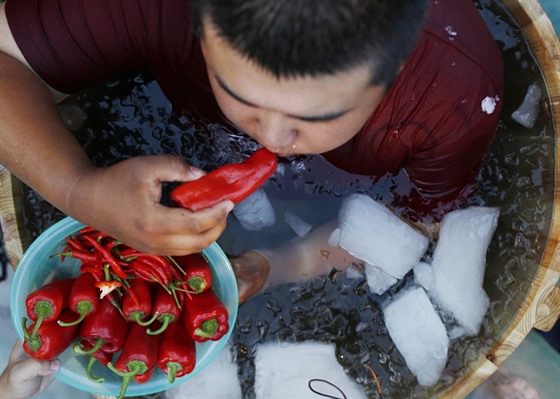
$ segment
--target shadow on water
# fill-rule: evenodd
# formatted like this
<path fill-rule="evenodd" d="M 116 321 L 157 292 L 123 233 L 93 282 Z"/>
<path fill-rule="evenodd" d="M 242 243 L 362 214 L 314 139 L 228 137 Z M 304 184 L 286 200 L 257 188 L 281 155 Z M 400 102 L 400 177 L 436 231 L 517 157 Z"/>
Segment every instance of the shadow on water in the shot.
<path fill-rule="evenodd" d="M 538 120 L 533 129 L 523 128 L 509 117 L 523 100 L 528 86 L 535 81 L 545 88 L 541 73 L 527 46 L 520 29 L 502 5 L 490 0 L 479 0 L 477 4 L 501 49 L 505 60 L 506 80 L 502 117 L 497 135 L 480 176 L 480 191 L 470 204 L 496 206 L 501 210 L 499 225 L 489 249 L 484 287 L 490 297 L 491 305 L 479 336 L 452 341 L 448 364 L 439 383 L 430 389 L 419 386 L 389 336 L 382 317 L 381 305 L 410 283 L 410 275 L 382 296 L 370 295 L 364 279 L 350 279 L 335 269 L 327 276 L 299 284 L 291 284 L 269 289 L 240 307 L 237 326 L 232 336 L 244 396 L 253 397 L 255 347 L 263 342 L 315 340 L 336 344 L 338 361 L 358 383 L 362 384 L 368 397 L 379 397 L 378 388 L 369 368 L 374 371 L 381 384 L 384 398 L 429 398 L 448 388 L 481 360 L 485 352 L 505 330 L 525 299 L 541 260 L 550 227 L 554 188 L 554 135 L 548 97 L 544 96 Z M 133 156 L 148 154 L 179 154 L 192 164 L 209 170 L 227 163 L 238 162 L 255 149 L 257 145 L 248 138 L 221 125 L 191 118 L 178 118 L 154 81 L 141 71 L 120 80 L 104 84 L 69 98 L 61 107 L 61 111 L 94 163 L 102 167 Z M 279 216 L 289 209 L 315 227 L 336 215 L 342 198 L 354 192 L 366 193 L 386 204 L 396 195 L 404 195 L 399 188 L 404 175 L 385 176 L 377 180 L 370 177 L 349 175 L 334 169 L 318 156 L 282 159 L 279 171 L 264 187 Z M 218 241 L 227 253 L 237 254 L 246 249 L 279 244 L 295 234 L 280 216 L 274 227 L 257 233 L 247 233 L 232 215 L 227 232 Z M 24 186 L 24 222 L 33 238 L 65 216 Z"/>

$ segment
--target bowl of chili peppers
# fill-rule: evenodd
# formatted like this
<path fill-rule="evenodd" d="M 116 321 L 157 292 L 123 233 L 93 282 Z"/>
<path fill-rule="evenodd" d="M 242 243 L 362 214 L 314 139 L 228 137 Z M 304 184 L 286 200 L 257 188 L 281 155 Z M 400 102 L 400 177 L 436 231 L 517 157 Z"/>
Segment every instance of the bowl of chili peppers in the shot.
<path fill-rule="evenodd" d="M 101 232 L 68 217 L 49 228 L 34 241 L 22 258 L 16 269 L 12 284 L 10 302 L 13 324 L 26 352 L 37 359 L 61 359 L 61 370 L 55 375 L 59 380 L 82 391 L 120 397 L 145 395 L 164 391 L 188 380 L 209 365 L 226 345 L 237 316 L 238 296 L 236 279 L 228 259 L 216 243 L 199 253 L 178 257 L 156 256 L 139 252 Z"/>

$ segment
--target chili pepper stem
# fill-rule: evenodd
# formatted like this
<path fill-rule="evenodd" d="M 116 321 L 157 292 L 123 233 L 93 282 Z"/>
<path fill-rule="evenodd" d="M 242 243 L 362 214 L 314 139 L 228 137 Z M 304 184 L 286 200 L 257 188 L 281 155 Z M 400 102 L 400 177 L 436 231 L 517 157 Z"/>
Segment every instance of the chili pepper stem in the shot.
<path fill-rule="evenodd" d="M 201 337 L 208 338 L 212 337 L 216 332 L 218 329 L 219 325 L 218 321 L 214 318 L 213 319 L 209 319 L 203 322 L 200 328 L 196 328 L 194 334 Z"/>
<path fill-rule="evenodd" d="M 85 301 L 79 301 L 76 307 L 76 309 L 79 315 L 78 319 L 72 322 L 64 322 L 60 320 L 57 321 L 60 326 L 65 327 L 73 326 L 78 324 L 83 321 L 88 314 L 93 311 L 93 307 L 91 303 L 88 301 L 83 300 Z"/>
<path fill-rule="evenodd" d="M 112 371 L 123 378 L 123 382 L 121 388 L 118 399 L 122 399 L 126 392 L 126 390 L 131 380 L 135 375 L 142 374 L 146 372 L 147 366 L 141 361 L 134 360 L 129 362 L 127 366 L 130 371 L 128 372 L 124 372 L 115 368 L 111 362 L 107 363 L 107 367 Z"/>
<path fill-rule="evenodd" d="M 167 375 L 169 383 L 173 383 L 175 381 L 176 377 L 177 371 L 181 371 L 182 367 L 179 363 L 174 362 L 171 362 L 167 363 Z"/>
<path fill-rule="evenodd" d="M 162 324 L 160 328 L 154 331 L 148 328 L 145 332 L 149 335 L 157 335 L 165 331 L 168 326 L 173 319 L 173 316 L 164 315 L 162 318 Z"/>
<path fill-rule="evenodd" d="M 37 331 L 41 324 L 44 318 L 48 317 L 52 314 L 54 310 L 52 304 L 48 301 L 41 300 L 43 301 L 38 301 L 34 307 L 34 311 L 38 318 L 37 319 L 33 330 L 31 334 L 33 336 L 35 336 Z"/>
<path fill-rule="evenodd" d="M 27 324 L 27 318 L 23 317 L 22 320 L 22 327 L 25 340 L 32 351 L 37 351 L 41 346 L 41 341 L 40 337 L 36 334 L 29 334 L 26 324 Z M 34 329 L 35 333 L 36 329 Z"/>
<path fill-rule="evenodd" d="M 97 377 L 93 376 L 92 371 L 93 366 L 96 362 L 97 360 L 96 358 L 92 356 L 89 360 L 86 369 L 86 374 L 88 378 L 89 379 L 94 382 L 101 383 L 105 381 L 104 377 Z"/>
<path fill-rule="evenodd" d="M 186 275 L 186 273 L 182 267 L 178 264 L 172 256 L 168 256 L 168 257 L 177 269 L 184 275 Z"/>
<path fill-rule="evenodd" d="M 134 313 L 134 315 L 133 317 L 135 322 L 140 325 L 143 326 L 147 326 L 151 324 L 157 319 L 158 315 L 156 312 L 150 319 L 143 321 L 140 315 L 140 313 Z"/>
<path fill-rule="evenodd" d="M 197 293 L 199 293 L 203 291 L 207 286 L 206 280 L 204 278 L 197 276 L 190 278 L 187 283 L 189 287 L 190 287 Z"/>
<path fill-rule="evenodd" d="M 81 355 L 91 355 L 99 349 L 100 349 L 104 342 L 104 338 L 98 337 L 93 347 L 88 350 L 84 350 L 82 346 L 78 343 L 73 346 L 73 351 Z"/>

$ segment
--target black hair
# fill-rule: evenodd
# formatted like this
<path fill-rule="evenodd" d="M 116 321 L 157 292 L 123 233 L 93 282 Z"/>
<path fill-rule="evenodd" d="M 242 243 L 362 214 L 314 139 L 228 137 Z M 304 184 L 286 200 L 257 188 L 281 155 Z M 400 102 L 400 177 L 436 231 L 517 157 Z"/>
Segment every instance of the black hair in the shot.
<path fill-rule="evenodd" d="M 202 36 L 202 19 L 207 18 L 228 43 L 241 54 L 278 78 L 310 76 L 316 76 L 346 71 L 359 66 L 365 65 L 371 68 L 371 83 L 389 85 L 397 74 L 399 66 L 404 62 L 413 48 L 426 15 L 428 6 L 428 0 L 192 0 L 193 29 L 198 35 Z"/>

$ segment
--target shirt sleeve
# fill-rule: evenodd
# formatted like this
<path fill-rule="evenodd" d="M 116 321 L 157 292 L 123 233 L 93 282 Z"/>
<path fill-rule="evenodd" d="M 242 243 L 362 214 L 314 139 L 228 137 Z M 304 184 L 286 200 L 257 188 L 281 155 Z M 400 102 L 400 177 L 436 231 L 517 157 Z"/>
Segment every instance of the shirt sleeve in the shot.
<path fill-rule="evenodd" d="M 50 86 L 62 92 L 69 93 L 84 89 L 94 84 L 135 68 L 148 67 L 158 62 L 164 62 L 174 55 L 175 50 L 188 51 L 190 34 L 179 35 L 173 30 L 178 29 L 177 23 L 189 29 L 188 2 L 169 0 L 93 0 L 9 0 L 5 3 L 8 23 L 17 44 L 33 70 Z"/>

